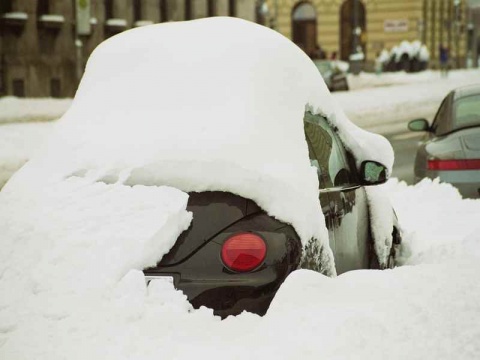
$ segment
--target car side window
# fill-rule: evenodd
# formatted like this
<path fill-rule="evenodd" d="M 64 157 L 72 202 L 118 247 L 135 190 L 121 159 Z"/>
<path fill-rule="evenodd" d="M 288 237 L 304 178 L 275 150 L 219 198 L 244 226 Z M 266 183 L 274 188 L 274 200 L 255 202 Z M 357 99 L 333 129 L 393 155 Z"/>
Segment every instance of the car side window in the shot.
<path fill-rule="evenodd" d="M 449 106 L 449 102 L 450 96 L 447 96 L 442 102 L 434 118 L 431 129 L 436 135 L 440 135 L 448 132 L 449 130 L 448 117 Z"/>
<path fill-rule="evenodd" d="M 459 129 L 480 124 L 480 95 L 470 95 L 458 99 L 455 103 L 454 108 L 455 112 L 454 121 L 455 122 L 454 127 L 455 129 Z"/>
<path fill-rule="evenodd" d="M 323 117 L 319 115 L 314 115 L 309 112 L 305 112 L 304 125 L 305 133 L 309 147 L 309 154 L 312 165 L 316 167 L 319 176 L 320 186 L 325 188 L 346 186 L 354 183 L 354 179 L 353 172 L 350 167 L 348 161 L 347 154 L 341 141 Z"/>

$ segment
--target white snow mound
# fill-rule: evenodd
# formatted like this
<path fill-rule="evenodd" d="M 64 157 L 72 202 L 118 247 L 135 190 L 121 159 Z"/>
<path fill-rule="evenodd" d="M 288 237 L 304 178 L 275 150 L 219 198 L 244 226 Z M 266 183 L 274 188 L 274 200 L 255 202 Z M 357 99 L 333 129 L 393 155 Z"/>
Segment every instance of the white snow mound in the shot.
<path fill-rule="evenodd" d="M 110 38 L 99 46 L 90 57 L 84 76 L 72 105 L 61 121 L 61 150 L 73 152 L 70 158 L 75 159 L 68 167 L 70 172 L 80 169 L 101 169 L 113 175 L 128 169 L 125 182 L 132 184 L 171 185 L 184 191 L 201 191 L 214 190 L 229 191 L 254 200 L 270 214 L 294 226 L 304 243 L 313 237 L 327 242 L 327 235 L 318 198 L 318 179 L 309 162 L 302 121 L 306 106 L 327 116 L 339 128 L 341 136 L 357 155 L 359 164 L 365 158 L 381 161 L 391 168 L 393 157 L 392 149 L 385 139 L 365 132 L 353 125 L 335 104 L 319 73 L 308 57 L 288 39 L 270 29 L 239 19 L 217 17 L 188 22 L 153 25 L 131 30 Z"/>

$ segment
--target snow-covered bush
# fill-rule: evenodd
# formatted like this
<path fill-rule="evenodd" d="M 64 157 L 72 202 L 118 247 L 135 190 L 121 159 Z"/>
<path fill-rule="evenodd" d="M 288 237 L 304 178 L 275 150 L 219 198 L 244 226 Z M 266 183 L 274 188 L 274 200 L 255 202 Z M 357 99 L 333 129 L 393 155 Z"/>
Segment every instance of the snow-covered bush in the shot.
<path fill-rule="evenodd" d="M 393 47 L 389 53 L 385 48 L 380 54 L 376 61 L 383 63 L 383 71 L 397 71 L 416 72 L 426 70 L 430 56 L 427 47 L 418 40 L 411 42 L 405 40 Z"/>

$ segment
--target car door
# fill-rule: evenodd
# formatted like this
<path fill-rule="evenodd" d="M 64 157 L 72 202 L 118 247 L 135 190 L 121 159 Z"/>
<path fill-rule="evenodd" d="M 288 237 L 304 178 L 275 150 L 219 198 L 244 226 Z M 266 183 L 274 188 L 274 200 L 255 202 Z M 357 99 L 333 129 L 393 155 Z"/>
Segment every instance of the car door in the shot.
<path fill-rule="evenodd" d="M 370 261 L 369 216 L 365 191 L 359 184 L 358 177 L 353 159 L 347 152 L 338 136 L 322 116 L 312 114 L 307 112 L 305 118 L 305 132 L 311 155 L 311 163 L 316 166 L 319 177 L 320 191 L 320 200 L 329 232 L 331 248 L 334 253 L 337 271 L 338 274 L 351 270 L 357 269 L 368 268 Z"/>
<path fill-rule="evenodd" d="M 426 132 L 421 142 L 418 146 L 414 164 L 414 169 L 415 183 L 428 176 L 427 171 L 427 162 L 431 155 L 428 153 L 427 148 L 428 144 L 452 130 L 452 122 L 451 118 L 453 93 L 451 93 L 445 97 L 440 106 L 433 120 L 430 130 Z"/>

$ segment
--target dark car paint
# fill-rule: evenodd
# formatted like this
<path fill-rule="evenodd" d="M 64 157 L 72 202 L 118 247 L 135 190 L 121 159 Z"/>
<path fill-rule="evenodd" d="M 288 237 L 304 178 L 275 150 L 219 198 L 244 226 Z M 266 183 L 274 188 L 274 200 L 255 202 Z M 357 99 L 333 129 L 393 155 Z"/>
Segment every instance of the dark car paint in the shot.
<path fill-rule="evenodd" d="M 205 238 L 196 242 L 200 244 L 189 257 L 184 257 L 182 261 L 171 264 L 169 259 L 173 258 L 182 246 L 177 243 L 155 268 L 145 270 L 146 276 L 173 276 L 175 287 L 182 290 L 194 307 L 206 306 L 215 310 L 215 314 L 223 316 L 240 313 L 244 310 L 260 314 L 264 314 L 272 298 L 289 273 L 298 268 L 301 254 L 301 242 L 293 228 L 269 216 L 257 207 L 257 211 L 246 215 L 240 221 L 236 221 L 210 238 Z M 259 268 L 247 273 L 237 273 L 228 269 L 222 262 L 220 254 L 224 241 L 234 234 L 245 231 L 245 229 L 261 236 L 265 241 L 268 249 L 265 260 Z M 188 205 L 187 210 L 192 211 L 194 215 L 189 230 L 199 227 L 205 227 L 205 215 L 217 219 L 227 219 L 238 212 L 238 204 L 242 203 L 246 204 L 251 201 L 233 194 L 222 192 L 191 193 L 195 205 Z M 206 203 L 203 207 L 198 203 Z M 208 198 L 213 201 L 208 203 Z"/>
<path fill-rule="evenodd" d="M 287 276 L 300 265 L 302 249 L 301 241 L 293 228 L 269 216 L 252 201 L 230 193 L 220 192 L 204 192 L 202 193 L 191 193 L 187 209 L 193 212 L 193 219 L 189 229 L 182 234 L 174 246 L 156 267 L 144 270 L 147 278 L 158 276 L 173 276 L 175 287 L 183 291 L 194 307 L 205 306 L 214 309 L 214 313 L 223 316 L 237 314 L 244 310 L 264 314 L 276 292 Z M 373 251 L 370 229 L 368 206 L 365 191 L 360 182 L 352 155 L 345 150 L 338 137 L 321 116 L 307 113 L 305 119 L 305 129 L 310 158 L 320 163 L 329 163 L 329 159 L 316 156 L 314 148 L 319 147 L 318 151 L 338 150 L 337 157 L 341 158 L 338 172 L 331 169 L 318 169 L 320 189 L 319 198 L 329 235 L 330 245 L 334 254 L 338 274 L 351 270 L 378 267 L 378 261 Z M 220 254 L 223 242 L 235 233 L 250 231 L 260 235 L 267 243 L 267 256 L 262 266 L 249 273 L 236 273 L 228 269 L 222 262 Z"/>
<path fill-rule="evenodd" d="M 309 156 L 311 160 L 317 159 L 319 163 L 327 163 L 331 162 L 323 154 L 330 155 L 329 151 L 335 155 L 339 169 L 336 171 L 328 168 L 319 169 L 320 201 L 329 233 L 330 246 L 334 255 L 337 275 L 350 270 L 369 268 L 371 259 L 371 239 L 369 229 L 369 217 L 367 200 L 364 188 L 359 185 L 361 182 L 357 172 L 353 156 L 345 150 L 337 134 L 328 124 L 325 119 L 307 112 L 305 116 L 305 129 L 307 144 L 309 148 Z M 325 144 L 331 149 L 325 149 Z"/>
<path fill-rule="evenodd" d="M 189 228 L 180 235 L 170 252 L 163 257 L 161 264 L 165 266 L 177 264 L 181 262 L 193 252 L 217 234 L 223 231 L 236 222 L 251 214 L 261 210 L 253 201 L 245 199 L 239 196 L 228 196 L 221 192 L 209 192 L 207 193 L 190 193 L 188 205 L 188 210 L 194 214 L 194 219 Z"/>

